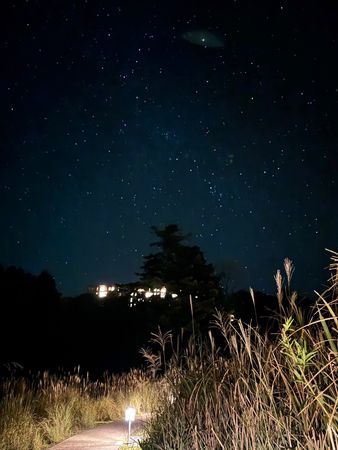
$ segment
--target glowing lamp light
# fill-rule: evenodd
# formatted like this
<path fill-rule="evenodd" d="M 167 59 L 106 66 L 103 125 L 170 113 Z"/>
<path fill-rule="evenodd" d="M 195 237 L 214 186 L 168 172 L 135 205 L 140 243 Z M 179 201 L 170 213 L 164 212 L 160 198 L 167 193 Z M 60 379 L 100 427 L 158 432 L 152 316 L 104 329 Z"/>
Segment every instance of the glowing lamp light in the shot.
<path fill-rule="evenodd" d="M 132 407 L 128 407 L 125 412 L 125 421 L 131 422 L 135 421 L 136 411 L 136 409 Z"/>
<path fill-rule="evenodd" d="M 131 422 L 135 421 L 136 411 L 136 409 L 132 407 L 128 407 L 125 411 L 125 421 L 129 422 L 128 423 L 128 446 L 130 442 L 131 428 Z"/>

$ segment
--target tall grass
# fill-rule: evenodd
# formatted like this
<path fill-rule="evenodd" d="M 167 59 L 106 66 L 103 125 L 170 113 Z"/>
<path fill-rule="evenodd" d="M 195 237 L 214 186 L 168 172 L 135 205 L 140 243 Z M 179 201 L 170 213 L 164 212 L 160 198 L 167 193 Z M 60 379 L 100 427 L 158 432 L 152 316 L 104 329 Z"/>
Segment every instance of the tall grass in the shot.
<path fill-rule="evenodd" d="M 106 376 L 102 382 L 91 382 L 87 376 L 82 376 L 77 371 L 61 376 L 52 375 L 47 372 L 26 378 L 13 378 L 3 381 L 0 387 L 1 391 L 0 412 L 0 450 L 41 450 L 68 437 L 81 429 L 92 427 L 98 422 L 109 421 L 122 418 L 127 405 L 132 404 L 137 410 L 138 415 L 146 414 L 154 409 L 158 393 L 157 382 L 140 371 L 134 370 L 127 374 L 116 376 Z"/>
<path fill-rule="evenodd" d="M 148 428 L 148 437 L 140 446 L 145 450 L 216 450 L 220 449 L 257 450 L 295 449 L 302 450 L 338 450 L 338 355 L 337 351 L 338 323 L 338 254 L 332 252 L 331 276 L 329 288 L 318 297 L 316 304 L 306 313 L 298 304 L 297 294 L 291 290 L 291 279 L 294 268 L 290 260 L 283 261 L 286 277 L 285 284 L 280 270 L 275 276 L 279 309 L 278 318 L 279 330 L 272 336 L 268 332 L 262 333 L 256 328 L 219 311 L 215 313 L 207 342 L 193 337 L 183 351 L 176 351 L 170 339 L 160 334 L 154 339 L 160 346 L 158 353 L 143 352 L 153 370 L 159 370 L 159 361 L 163 362 L 165 346 L 172 346 L 173 357 L 166 364 L 164 380 L 171 393 L 163 397 L 161 406 L 151 419 Z"/>
<path fill-rule="evenodd" d="M 135 406 L 139 415 L 152 413 L 147 428 L 147 438 L 139 445 L 144 450 L 272 450 L 283 449 L 306 450 L 338 450 L 338 254 L 332 252 L 330 287 L 322 294 L 317 293 L 317 302 L 311 309 L 300 308 L 296 293 L 291 290 L 291 280 L 294 269 L 291 260 L 284 260 L 285 280 L 279 270 L 275 276 L 278 302 L 278 330 L 272 335 L 221 311 L 215 312 L 207 339 L 198 338 L 194 332 L 184 349 L 179 340 L 175 343 L 171 332 L 152 334 L 151 342 L 159 349 L 155 352 L 145 348 L 142 352 L 149 365 L 149 372 L 135 371 L 119 376 L 106 376 L 103 381 L 92 382 L 77 371 L 59 377 L 46 373 L 28 378 L 11 378 L 0 383 L 0 450 L 41 450 L 66 438 L 80 429 L 91 427 L 98 422 L 122 418 L 127 404 Z M 255 306 L 255 294 L 251 288 L 251 298 Z"/>

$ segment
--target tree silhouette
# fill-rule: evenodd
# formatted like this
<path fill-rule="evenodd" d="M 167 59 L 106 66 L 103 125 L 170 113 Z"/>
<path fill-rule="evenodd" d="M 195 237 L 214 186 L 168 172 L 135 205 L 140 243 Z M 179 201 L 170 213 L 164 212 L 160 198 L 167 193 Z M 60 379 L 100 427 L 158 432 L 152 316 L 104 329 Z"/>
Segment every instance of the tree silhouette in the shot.
<path fill-rule="evenodd" d="M 164 286 L 171 292 L 177 293 L 180 297 L 186 298 L 191 294 L 197 301 L 214 299 L 220 295 L 221 290 L 219 277 L 216 276 L 213 265 L 207 263 L 201 249 L 197 246 L 189 246 L 183 243 L 191 236 L 189 234 L 183 235 L 177 224 L 170 224 L 163 229 L 153 226 L 152 231 L 160 239 L 150 245 L 160 248 L 159 252 L 150 254 L 144 257 L 143 271 L 139 273 L 141 284 L 151 288 Z"/>

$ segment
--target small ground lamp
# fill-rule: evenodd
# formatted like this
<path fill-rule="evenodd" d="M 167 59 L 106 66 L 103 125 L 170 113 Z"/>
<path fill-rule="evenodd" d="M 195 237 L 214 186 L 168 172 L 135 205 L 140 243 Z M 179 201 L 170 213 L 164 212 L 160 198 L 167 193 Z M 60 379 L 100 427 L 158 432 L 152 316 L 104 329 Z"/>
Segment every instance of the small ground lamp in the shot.
<path fill-rule="evenodd" d="M 128 446 L 130 442 L 131 428 L 131 423 L 136 420 L 135 419 L 136 413 L 136 409 L 132 407 L 128 407 L 125 411 L 125 421 L 129 422 L 128 423 Z"/>

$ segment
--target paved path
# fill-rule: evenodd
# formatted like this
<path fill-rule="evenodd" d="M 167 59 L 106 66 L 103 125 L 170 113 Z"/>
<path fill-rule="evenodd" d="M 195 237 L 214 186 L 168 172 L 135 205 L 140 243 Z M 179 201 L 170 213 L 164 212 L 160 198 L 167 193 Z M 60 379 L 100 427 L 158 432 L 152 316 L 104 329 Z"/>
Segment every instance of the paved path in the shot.
<path fill-rule="evenodd" d="M 88 430 L 82 432 L 50 448 L 49 450 L 115 450 L 127 443 L 128 435 L 128 424 L 124 421 L 121 420 L 99 425 L 95 428 Z M 141 437 L 142 429 L 145 423 L 143 420 L 137 420 L 132 423 L 131 434 L 131 442 L 136 444 Z"/>

